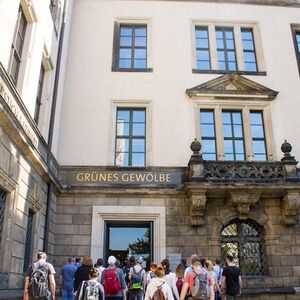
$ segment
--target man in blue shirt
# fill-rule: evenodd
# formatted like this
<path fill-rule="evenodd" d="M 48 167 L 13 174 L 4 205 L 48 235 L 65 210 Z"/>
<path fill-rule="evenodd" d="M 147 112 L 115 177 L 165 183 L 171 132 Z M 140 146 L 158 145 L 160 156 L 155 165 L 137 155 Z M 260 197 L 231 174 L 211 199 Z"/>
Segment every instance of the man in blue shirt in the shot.
<path fill-rule="evenodd" d="M 63 300 L 73 300 L 74 298 L 73 292 L 74 286 L 74 279 L 77 268 L 74 264 L 74 258 L 69 257 L 71 258 L 68 258 L 68 263 L 63 266 L 61 270 L 60 285 L 62 289 L 63 296 Z"/>

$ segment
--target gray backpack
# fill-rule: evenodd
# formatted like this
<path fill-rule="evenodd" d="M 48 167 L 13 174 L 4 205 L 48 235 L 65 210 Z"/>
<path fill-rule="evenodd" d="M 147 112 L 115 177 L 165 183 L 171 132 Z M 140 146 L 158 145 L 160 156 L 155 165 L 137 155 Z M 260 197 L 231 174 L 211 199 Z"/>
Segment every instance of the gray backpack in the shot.
<path fill-rule="evenodd" d="M 32 273 L 30 277 L 30 280 L 28 288 L 28 295 L 32 298 L 38 298 L 36 299 L 42 298 L 46 298 L 50 295 L 48 284 L 48 277 L 49 269 L 48 264 L 44 264 L 44 265 L 37 268 L 36 268 L 33 263 L 32 268 Z"/>
<path fill-rule="evenodd" d="M 195 276 L 194 278 L 195 282 L 193 287 L 191 290 L 191 295 L 194 300 L 206 300 L 208 299 L 207 286 L 207 275 L 203 274 L 198 274 L 195 272 L 194 271 Z"/>
<path fill-rule="evenodd" d="M 98 283 L 91 282 L 85 281 L 83 284 L 83 300 L 99 300 L 99 296 L 100 296 L 102 292 L 100 288 L 100 284 Z"/>

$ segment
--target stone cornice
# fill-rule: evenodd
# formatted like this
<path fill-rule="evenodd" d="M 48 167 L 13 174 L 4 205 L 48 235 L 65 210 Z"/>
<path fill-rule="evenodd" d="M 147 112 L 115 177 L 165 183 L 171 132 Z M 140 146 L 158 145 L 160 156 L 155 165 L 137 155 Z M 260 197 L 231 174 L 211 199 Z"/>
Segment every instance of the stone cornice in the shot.
<path fill-rule="evenodd" d="M 208 3 L 227 4 L 237 4 L 248 5 L 269 6 L 291 7 L 293 7 L 300 8 L 300 1 L 298 0 L 143 0 L 141 1 L 150 2 L 154 2 L 152 1 L 159 2 L 175 2 L 196 3 Z M 114 1 L 128 1 L 126 0 L 111 0 Z M 135 1 L 139 1 L 140 3 L 140 0 L 132 0 Z"/>

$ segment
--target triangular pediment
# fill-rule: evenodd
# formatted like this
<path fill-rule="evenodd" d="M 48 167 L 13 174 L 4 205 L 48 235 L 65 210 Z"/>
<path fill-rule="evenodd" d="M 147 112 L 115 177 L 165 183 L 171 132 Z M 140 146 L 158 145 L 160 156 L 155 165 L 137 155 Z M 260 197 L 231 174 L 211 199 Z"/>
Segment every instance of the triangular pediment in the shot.
<path fill-rule="evenodd" d="M 194 87 L 186 90 L 187 95 L 188 95 L 192 98 L 199 98 L 208 97 L 216 99 L 223 99 L 227 98 L 234 99 L 258 99 L 273 100 L 277 96 L 278 92 L 268 88 L 252 80 L 246 78 L 238 74 L 226 74 L 216 78 Z"/>

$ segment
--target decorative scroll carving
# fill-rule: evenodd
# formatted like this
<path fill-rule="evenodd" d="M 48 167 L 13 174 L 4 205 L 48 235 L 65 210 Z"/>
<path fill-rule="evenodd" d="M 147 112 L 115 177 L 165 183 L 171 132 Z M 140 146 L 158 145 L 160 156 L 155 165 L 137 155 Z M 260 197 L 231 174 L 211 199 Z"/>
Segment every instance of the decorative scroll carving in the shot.
<path fill-rule="evenodd" d="M 261 192 L 244 190 L 238 190 L 236 191 L 231 191 L 229 194 L 229 201 L 230 205 L 235 206 L 239 217 L 241 219 L 245 219 L 247 218 L 250 211 L 250 207 L 257 203 L 258 202 L 260 198 Z"/>
<path fill-rule="evenodd" d="M 270 162 L 230 162 L 204 162 L 204 177 L 209 180 L 214 181 L 242 181 L 240 180 L 258 181 L 262 182 L 266 180 L 269 181 L 285 181 L 286 177 L 285 169 L 283 164 L 279 162 L 274 163 Z"/>
<path fill-rule="evenodd" d="M 298 210 L 300 207 L 300 196 L 299 192 L 288 192 L 283 198 L 283 207 L 284 221 L 286 225 L 291 225 L 296 224 L 296 217 Z"/>
<path fill-rule="evenodd" d="M 192 193 L 189 198 L 190 202 L 190 214 L 191 222 L 192 226 L 197 226 L 204 225 L 205 220 L 204 215 L 205 215 L 206 201 L 207 201 L 205 193 Z"/>

